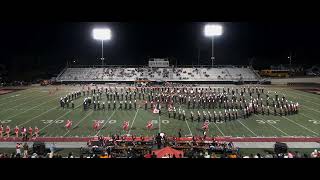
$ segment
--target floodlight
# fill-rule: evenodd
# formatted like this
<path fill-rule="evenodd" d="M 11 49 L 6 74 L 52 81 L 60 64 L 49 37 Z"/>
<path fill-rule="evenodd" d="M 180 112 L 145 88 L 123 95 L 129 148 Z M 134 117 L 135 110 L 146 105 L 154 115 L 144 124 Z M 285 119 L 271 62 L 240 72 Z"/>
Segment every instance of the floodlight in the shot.
<path fill-rule="evenodd" d="M 100 28 L 98 29 L 94 29 L 93 32 L 93 38 L 97 40 L 110 40 L 111 38 L 111 30 L 108 28 Z"/>
<path fill-rule="evenodd" d="M 207 24 L 209 25 L 205 25 L 204 32 L 205 36 L 209 37 L 218 36 L 222 35 L 222 27 L 221 25 L 213 24 Z"/>

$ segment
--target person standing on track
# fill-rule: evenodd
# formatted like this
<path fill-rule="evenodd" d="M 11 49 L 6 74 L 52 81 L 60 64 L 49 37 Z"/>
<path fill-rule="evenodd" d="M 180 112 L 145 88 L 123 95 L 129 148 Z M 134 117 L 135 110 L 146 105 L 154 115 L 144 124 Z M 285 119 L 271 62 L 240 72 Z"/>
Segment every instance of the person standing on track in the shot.
<path fill-rule="evenodd" d="M 4 137 L 3 136 L 3 133 L 4 129 L 2 123 L 0 126 L 0 138 Z"/>
<path fill-rule="evenodd" d="M 36 139 L 39 135 L 39 130 L 37 126 L 35 126 L 35 133 Z"/>
<path fill-rule="evenodd" d="M 19 136 L 19 129 L 17 125 L 14 130 L 16 135 L 16 138 L 20 137 Z"/>
<path fill-rule="evenodd" d="M 34 137 L 33 136 L 33 131 L 32 127 L 29 127 L 29 130 L 30 138 Z"/>
<path fill-rule="evenodd" d="M 7 124 L 6 129 L 7 138 L 9 138 L 11 129 L 10 128 Z"/>

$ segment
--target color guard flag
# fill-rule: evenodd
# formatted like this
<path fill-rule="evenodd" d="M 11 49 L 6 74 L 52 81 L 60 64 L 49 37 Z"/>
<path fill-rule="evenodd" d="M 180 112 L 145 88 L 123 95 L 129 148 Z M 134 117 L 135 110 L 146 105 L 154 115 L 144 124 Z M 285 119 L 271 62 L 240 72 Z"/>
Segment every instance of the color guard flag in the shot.
<path fill-rule="evenodd" d="M 125 121 L 122 126 L 123 130 L 127 131 L 129 127 L 129 122 L 127 121 Z"/>
<path fill-rule="evenodd" d="M 152 121 L 148 121 L 147 124 L 146 128 L 150 130 L 151 128 L 152 130 L 153 125 Z"/>

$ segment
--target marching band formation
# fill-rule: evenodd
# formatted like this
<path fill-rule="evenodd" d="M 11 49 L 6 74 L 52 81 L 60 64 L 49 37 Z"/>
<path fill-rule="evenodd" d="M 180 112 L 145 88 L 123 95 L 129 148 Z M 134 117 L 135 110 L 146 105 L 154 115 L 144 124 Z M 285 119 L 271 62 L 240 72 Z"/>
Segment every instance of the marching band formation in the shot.
<path fill-rule="evenodd" d="M 298 113 L 299 106 L 298 102 L 293 102 L 286 99 L 285 94 L 280 95 L 276 92 L 265 91 L 263 87 L 244 87 L 236 88 L 232 87 L 214 88 L 209 87 L 203 88 L 188 86 L 177 87 L 171 86 L 147 87 L 136 88 L 128 87 L 118 88 L 120 87 L 109 87 L 107 88 L 94 86 L 94 88 L 83 86 L 81 91 L 76 91 L 68 94 L 64 97 L 60 97 L 60 107 L 63 109 L 75 109 L 74 99 L 84 98 L 82 105 L 84 112 L 91 108 L 95 111 L 118 110 L 137 110 L 137 108 L 144 106 L 144 110 L 161 115 L 163 106 L 167 116 L 172 119 L 194 122 L 204 122 L 202 129 L 207 130 L 209 123 L 225 122 L 239 119 L 240 118 L 246 119 L 255 114 L 279 116 L 286 116 Z M 23 126 L 20 130 L 17 126 L 14 129 L 15 136 L 19 138 L 19 132 L 23 138 L 27 135 L 27 129 Z M 9 126 L 4 127 L 0 124 L 0 137 L 4 136 L 9 137 L 11 130 Z M 39 137 L 39 129 L 36 127 L 29 127 L 28 131 L 31 138 L 32 136 Z M 101 128 L 101 122 L 97 119 L 93 124 L 93 129 L 97 131 Z M 129 121 L 124 121 L 122 127 L 125 131 L 129 131 Z M 65 126 L 68 131 L 72 128 L 72 120 L 67 120 Z M 154 127 L 152 121 L 147 121 L 146 129 L 150 130 Z M 187 118 L 186 110 L 190 113 Z M 102 98 L 103 94 L 106 97 Z"/>
<path fill-rule="evenodd" d="M 161 107 L 163 106 L 169 118 L 186 121 L 220 122 L 225 122 L 241 118 L 245 119 L 250 117 L 252 114 L 256 114 L 280 116 L 286 116 L 298 113 L 299 104 L 296 102 L 288 101 L 283 93 L 281 97 L 277 92 L 270 93 L 263 88 L 257 87 L 245 87 L 235 88 L 231 87 L 223 88 L 195 88 L 191 86 L 177 87 L 169 87 L 165 86 L 157 87 L 127 88 L 120 88 L 114 87 L 105 88 L 96 86 L 94 89 L 82 87 L 82 91 L 74 92 L 60 99 L 60 104 L 62 108 L 69 108 L 69 103 L 71 103 L 71 108 L 75 109 L 72 101 L 82 96 L 84 97 L 83 106 L 83 110 L 92 109 L 96 111 L 101 110 L 126 110 L 137 109 L 137 102 L 139 102 L 139 107 L 144 104 L 144 109 L 147 110 L 151 109 L 152 112 L 161 115 Z M 123 129 L 127 129 L 129 121 L 124 122 Z M 152 123 L 150 120 L 145 128 L 150 129 Z M 99 129 L 97 124 L 96 120 L 94 124 L 94 129 Z M 186 112 L 187 108 L 190 112 L 189 118 L 187 117 Z M 105 102 L 101 97 L 105 94 Z M 207 127 L 206 122 L 202 127 Z"/>

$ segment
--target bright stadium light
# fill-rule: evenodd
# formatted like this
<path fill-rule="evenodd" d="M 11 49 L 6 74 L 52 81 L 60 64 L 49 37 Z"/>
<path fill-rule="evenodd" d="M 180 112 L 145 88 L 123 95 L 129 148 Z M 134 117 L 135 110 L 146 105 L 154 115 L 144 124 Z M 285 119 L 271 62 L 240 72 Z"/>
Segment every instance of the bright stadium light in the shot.
<path fill-rule="evenodd" d="M 94 39 L 99 40 L 102 42 L 102 57 L 101 55 L 102 67 L 104 64 L 103 49 L 103 41 L 107 40 L 111 40 L 111 30 L 108 28 L 95 28 L 97 29 L 93 29 L 92 34 Z"/>
<path fill-rule="evenodd" d="M 212 54 L 211 58 L 212 62 L 212 68 L 213 66 L 213 62 L 215 58 L 214 55 L 214 38 L 215 36 L 219 36 L 222 35 L 222 26 L 217 24 L 207 24 L 206 26 L 205 24 L 204 31 L 204 35 L 207 37 L 211 37 L 212 41 Z"/>
<path fill-rule="evenodd" d="M 210 37 L 214 36 L 218 36 L 222 35 L 222 27 L 221 25 L 211 24 L 207 24 L 209 25 L 205 25 L 204 32 L 205 36 Z"/>

